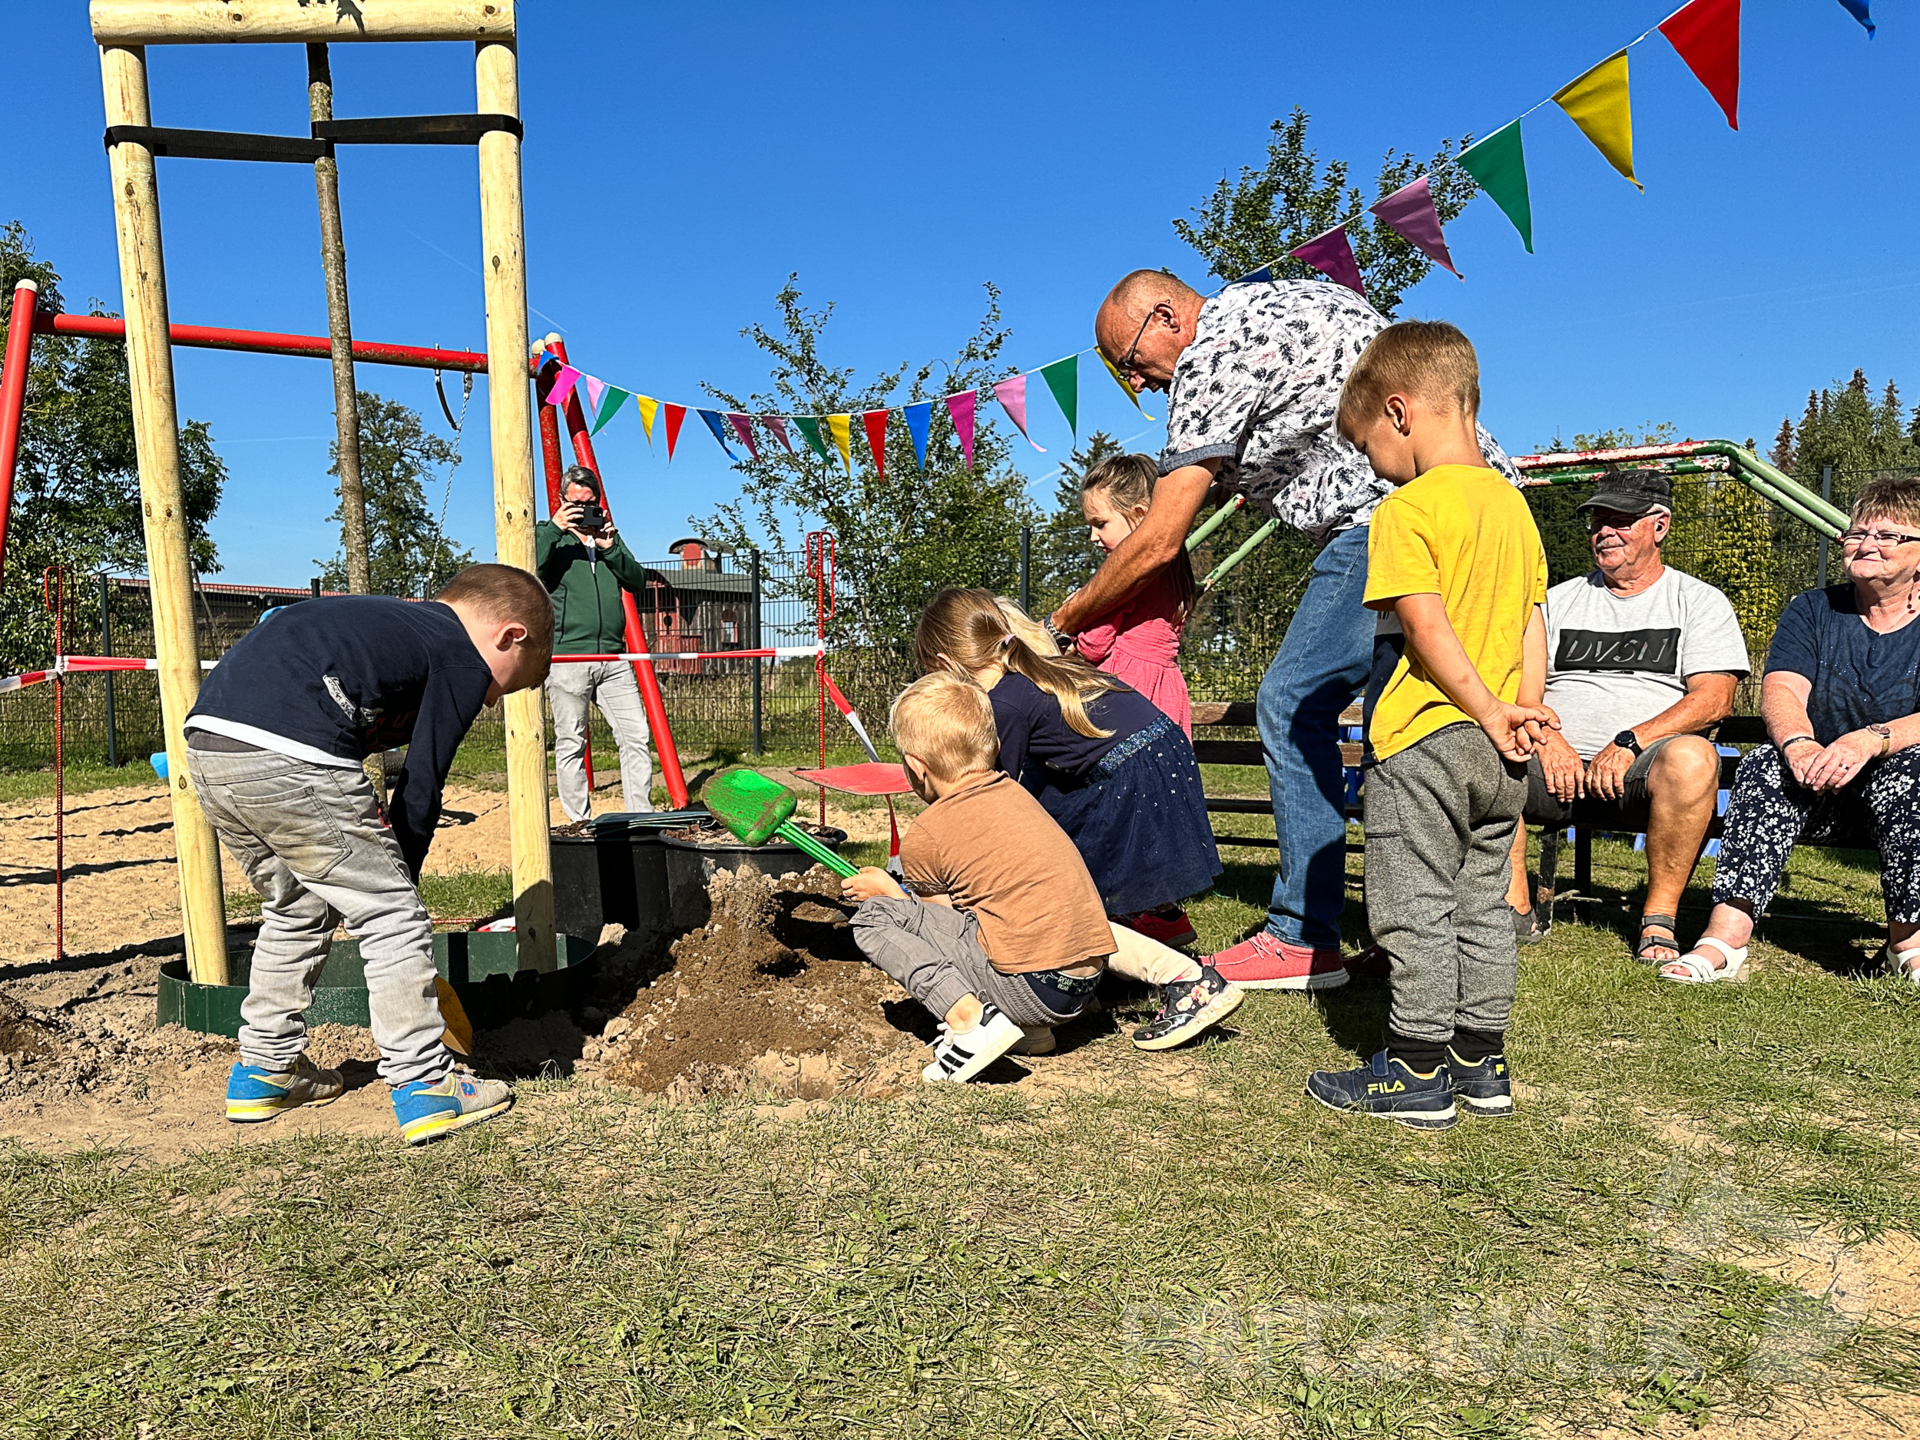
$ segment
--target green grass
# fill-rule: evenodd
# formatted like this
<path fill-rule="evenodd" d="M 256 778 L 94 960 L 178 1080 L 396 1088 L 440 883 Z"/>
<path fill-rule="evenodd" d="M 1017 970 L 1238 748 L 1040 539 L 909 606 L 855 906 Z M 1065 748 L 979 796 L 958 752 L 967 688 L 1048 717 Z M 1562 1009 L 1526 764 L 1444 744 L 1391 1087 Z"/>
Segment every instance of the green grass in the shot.
<path fill-rule="evenodd" d="M 450 874 L 429 874 L 422 877 L 419 889 L 430 913 L 436 922 L 449 922 L 487 917 L 511 905 L 512 893 L 511 872 L 475 870 Z M 259 893 L 249 890 L 229 892 L 226 897 L 226 914 L 229 921 L 257 919 L 262 912 Z"/>
<path fill-rule="evenodd" d="M 1729 1418 L 1765 1410 L 1784 1386 L 1803 1397 L 1920 1386 L 1920 1335 L 1863 1325 L 1733 1258 L 1737 1251 L 1862 1244 L 1920 1214 L 1913 1108 L 1920 1086 L 1920 991 L 1854 973 L 1873 941 L 1866 927 L 1809 923 L 1827 912 L 1877 913 L 1877 885 L 1850 857 L 1807 852 L 1766 930 L 1750 984 L 1678 988 L 1627 960 L 1623 909 L 1561 915 L 1548 945 L 1525 953 L 1510 1058 L 1524 1088 L 1519 1116 L 1428 1136 L 1327 1114 L 1299 1094 L 1306 1072 L 1373 1049 L 1384 1030 L 1384 989 L 1250 997 L 1229 1036 L 1172 1057 L 1145 1057 L 1096 1024 L 1087 1089 L 992 1085 L 822 1105 L 778 1119 L 739 1099 L 679 1109 L 621 1090 L 543 1081 L 541 1104 L 421 1153 L 359 1140 L 293 1139 L 154 1164 L 135 1156 L 0 1149 L 0 1434 L 45 1436 L 488 1436 L 693 1435 L 1519 1437 L 1547 1427 Z M 1227 876 L 1193 916 L 1209 946 L 1258 923 L 1273 853 L 1229 846 Z M 1596 847 L 1596 889 L 1630 895 L 1642 872 L 1623 844 Z M 1682 928 L 1704 912 L 1696 889 Z"/>
<path fill-rule="evenodd" d="M 143 758 L 117 767 L 109 767 L 99 762 L 68 763 L 64 779 L 64 790 L 69 797 L 97 790 L 127 786 L 150 786 L 158 791 L 163 787 L 147 761 Z M 18 803 L 50 798 L 55 794 L 56 774 L 51 768 L 30 770 L 0 770 L 0 803 Z"/>

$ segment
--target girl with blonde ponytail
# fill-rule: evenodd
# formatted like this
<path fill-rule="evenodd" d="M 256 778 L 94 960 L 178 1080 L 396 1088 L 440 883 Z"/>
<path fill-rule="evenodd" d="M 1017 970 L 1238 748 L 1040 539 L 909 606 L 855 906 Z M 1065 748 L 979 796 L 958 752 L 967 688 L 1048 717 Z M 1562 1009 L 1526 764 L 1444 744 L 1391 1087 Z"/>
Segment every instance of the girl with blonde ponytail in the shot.
<path fill-rule="evenodd" d="M 916 626 L 914 644 L 920 667 L 927 672 L 950 671 L 972 679 L 989 692 L 1000 742 L 999 767 L 1028 789 L 1074 841 L 1095 881 L 1108 914 L 1167 943 L 1191 942 L 1193 932 L 1177 904 L 1208 889 L 1222 869 L 1207 818 L 1198 767 L 1189 741 L 1178 725 L 1128 685 L 1072 656 L 1053 655 L 1043 632 L 1011 602 L 979 589 L 946 589 L 934 597 Z"/>

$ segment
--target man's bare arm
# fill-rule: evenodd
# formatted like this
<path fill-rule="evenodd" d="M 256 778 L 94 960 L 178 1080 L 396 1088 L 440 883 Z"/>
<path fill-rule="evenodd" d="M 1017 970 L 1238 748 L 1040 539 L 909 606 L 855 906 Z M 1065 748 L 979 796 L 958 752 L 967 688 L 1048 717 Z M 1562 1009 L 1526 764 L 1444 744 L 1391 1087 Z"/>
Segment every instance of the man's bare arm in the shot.
<path fill-rule="evenodd" d="M 1737 686 L 1736 676 L 1728 672 L 1700 672 L 1687 677 L 1687 692 L 1668 709 L 1632 727 L 1643 748 L 1662 738 L 1684 734 L 1701 734 L 1731 714 Z"/>
<path fill-rule="evenodd" d="M 1092 579 L 1050 616 L 1053 625 L 1064 633 L 1073 634 L 1119 604 L 1167 564 L 1180 557 L 1187 536 L 1206 499 L 1221 460 L 1211 459 L 1175 470 L 1158 480 L 1151 509 L 1141 524 L 1105 560 Z"/>

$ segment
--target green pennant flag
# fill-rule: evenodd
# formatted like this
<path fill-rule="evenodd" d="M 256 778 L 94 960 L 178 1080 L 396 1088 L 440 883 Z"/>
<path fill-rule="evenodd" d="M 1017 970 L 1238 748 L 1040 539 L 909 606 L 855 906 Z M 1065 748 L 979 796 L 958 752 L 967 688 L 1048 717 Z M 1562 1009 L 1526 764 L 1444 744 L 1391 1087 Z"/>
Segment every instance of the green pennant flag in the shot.
<path fill-rule="evenodd" d="M 616 387 L 608 385 L 588 435 L 596 434 L 620 408 L 632 393 Z"/>
<path fill-rule="evenodd" d="M 1073 355 L 1041 368 L 1039 372 L 1067 420 L 1072 433 L 1077 437 L 1077 355 Z"/>
<path fill-rule="evenodd" d="M 1464 151 L 1458 158 L 1459 165 L 1473 177 L 1504 212 L 1518 232 L 1528 253 L 1533 253 L 1531 208 L 1524 157 L 1520 121 L 1516 120 Z"/>
<path fill-rule="evenodd" d="M 820 420 L 816 417 L 796 416 L 792 418 L 801 431 L 808 445 L 823 461 L 829 459 L 829 453 L 822 440 L 820 432 Z"/>

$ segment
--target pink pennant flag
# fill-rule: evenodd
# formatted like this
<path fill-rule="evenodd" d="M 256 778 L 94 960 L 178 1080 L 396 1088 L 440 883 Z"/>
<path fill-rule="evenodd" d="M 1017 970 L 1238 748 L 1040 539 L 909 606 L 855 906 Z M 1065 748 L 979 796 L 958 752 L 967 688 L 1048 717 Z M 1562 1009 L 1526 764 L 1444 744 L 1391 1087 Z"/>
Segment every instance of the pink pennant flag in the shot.
<path fill-rule="evenodd" d="M 587 410 L 589 414 L 597 414 L 601 400 L 606 388 L 606 382 L 594 376 L 588 375 L 582 378 L 588 394 Z"/>
<path fill-rule="evenodd" d="M 962 447 L 966 466 L 970 469 L 973 462 L 974 440 L 977 400 L 977 392 L 970 390 L 946 397 L 945 401 Z"/>
<path fill-rule="evenodd" d="M 729 412 L 727 417 L 734 431 L 748 451 L 752 459 L 758 460 L 757 447 L 752 433 L 750 417 L 745 414 Z"/>
<path fill-rule="evenodd" d="M 1364 296 L 1364 286 L 1343 226 L 1322 233 L 1288 253 L 1293 257 L 1302 260 L 1334 281 Z"/>
<path fill-rule="evenodd" d="M 1431 195 L 1429 176 L 1422 176 L 1371 206 L 1369 210 L 1431 259 L 1462 279 L 1451 259 Z"/>
<path fill-rule="evenodd" d="M 787 429 L 785 417 L 771 414 L 763 414 L 760 418 L 768 430 L 779 440 L 783 447 L 790 455 L 794 453 Z"/>
<path fill-rule="evenodd" d="M 996 384 L 993 388 L 994 395 L 1024 437 L 1035 450 L 1045 454 L 1044 448 L 1033 442 L 1027 431 L 1026 418 L 1026 397 L 1027 375 L 1019 374 Z"/>
<path fill-rule="evenodd" d="M 568 365 L 562 364 L 548 392 L 547 403 L 557 408 L 562 407 L 578 383 L 584 378 L 583 373 Z"/>

